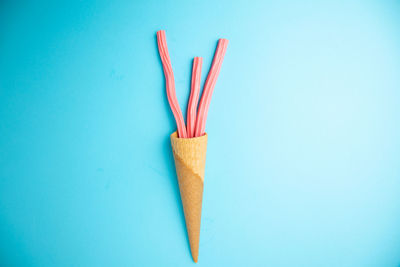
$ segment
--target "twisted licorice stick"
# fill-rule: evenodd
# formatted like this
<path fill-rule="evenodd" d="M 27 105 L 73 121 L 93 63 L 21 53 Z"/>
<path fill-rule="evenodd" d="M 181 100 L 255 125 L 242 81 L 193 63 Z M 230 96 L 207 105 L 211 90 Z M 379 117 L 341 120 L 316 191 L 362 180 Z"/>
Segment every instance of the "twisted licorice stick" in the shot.
<path fill-rule="evenodd" d="M 197 107 L 199 98 L 200 88 L 201 73 L 202 65 L 202 58 L 200 57 L 195 57 L 193 63 L 192 71 L 191 90 L 190 96 L 187 109 L 187 133 L 189 138 L 195 137 L 195 128 L 197 111 Z"/>
<path fill-rule="evenodd" d="M 205 126 L 210 102 L 213 91 L 222 63 L 226 50 L 228 42 L 228 39 L 220 39 L 215 53 L 211 68 L 208 74 L 203 90 L 202 96 L 199 105 L 197 113 L 195 132 L 195 137 L 202 136 L 205 132 Z"/>
<path fill-rule="evenodd" d="M 164 29 L 157 32 L 157 40 L 159 52 L 163 67 L 166 82 L 167 98 L 175 119 L 177 125 L 178 135 L 181 138 L 187 138 L 187 134 L 185 125 L 181 110 L 180 109 L 175 90 L 175 85 L 173 72 L 167 46 L 165 33 Z"/>

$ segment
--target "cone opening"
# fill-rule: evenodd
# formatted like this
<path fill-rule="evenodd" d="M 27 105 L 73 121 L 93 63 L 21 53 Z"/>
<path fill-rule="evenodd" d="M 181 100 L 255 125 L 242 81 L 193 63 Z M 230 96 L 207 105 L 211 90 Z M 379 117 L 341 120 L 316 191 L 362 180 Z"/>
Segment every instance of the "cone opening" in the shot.
<path fill-rule="evenodd" d="M 186 138 L 179 138 L 176 131 L 175 132 L 171 134 L 171 138 L 175 139 L 184 140 L 196 140 L 200 139 L 205 138 L 207 137 L 207 133 L 204 133 L 204 135 L 198 137 Z"/>

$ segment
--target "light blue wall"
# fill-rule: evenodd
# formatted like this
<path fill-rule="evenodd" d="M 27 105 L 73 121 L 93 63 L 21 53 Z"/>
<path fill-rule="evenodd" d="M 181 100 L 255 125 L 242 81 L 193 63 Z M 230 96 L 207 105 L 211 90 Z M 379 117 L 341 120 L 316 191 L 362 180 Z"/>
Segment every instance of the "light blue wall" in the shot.
<path fill-rule="evenodd" d="M 155 39 L 156 30 L 165 29 L 175 75 L 178 99 L 184 110 L 188 99 L 192 57 L 204 56 L 203 80 L 208 72 L 218 37 L 228 38 L 230 42 L 212 100 L 206 129 L 209 135 L 200 248 L 199 266 L 400 266 L 400 3 L 396 1 L 202 1 L 2 1 L 0 11 L 0 266 L 195 266 L 191 260 L 168 135 L 176 129 L 166 100 L 164 79 Z"/>

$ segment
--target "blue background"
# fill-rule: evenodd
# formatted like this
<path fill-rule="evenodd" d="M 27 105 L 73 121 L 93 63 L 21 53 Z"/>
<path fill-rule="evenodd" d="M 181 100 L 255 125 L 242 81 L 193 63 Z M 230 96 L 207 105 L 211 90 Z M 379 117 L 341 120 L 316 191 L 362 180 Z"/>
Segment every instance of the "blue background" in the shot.
<path fill-rule="evenodd" d="M 1 266 L 194 266 L 190 255 L 169 138 L 176 127 L 166 99 L 164 78 L 156 44 L 155 32 L 165 28 L 175 76 L 178 98 L 184 111 L 188 100 L 192 57 L 204 56 L 203 82 L 209 68 L 218 38 L 228 38 L 230 42 L 212 100 L 206 129 L 209 137 L 202 219 L 199 266 L 400 266 L 400 1 L 217 1 L 198 1 L 3 1 L 0 6 L 0 260 Z"/>

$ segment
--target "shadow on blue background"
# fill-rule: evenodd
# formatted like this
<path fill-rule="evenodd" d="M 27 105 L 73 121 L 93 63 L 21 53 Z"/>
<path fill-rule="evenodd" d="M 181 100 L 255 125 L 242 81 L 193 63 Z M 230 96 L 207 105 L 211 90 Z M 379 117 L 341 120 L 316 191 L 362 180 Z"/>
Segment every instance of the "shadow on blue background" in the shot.
<path fill-rule="evenodd" d="M 156 30 L 165 29 L 175 77 L 177 94 L 182 110 L 186 110 L 190 84 L 192 61 L 195 56 L 203 56 L 203 84 L 211 63 L 217 40 L 224 37 L 230 41 L 211 103 L 206 129 L 209 134 L 199 260 L 199 266 L 398 266 L 400 262 L 400 90 L 400 62 L 399 1 L 294 1 L 119 1 L 6 1 L 1 4 L 0 81 L 0 266 L 192 266 L 169 138 L 175 127 L 166 97 L 164 78 L 155 40 Z"/>

